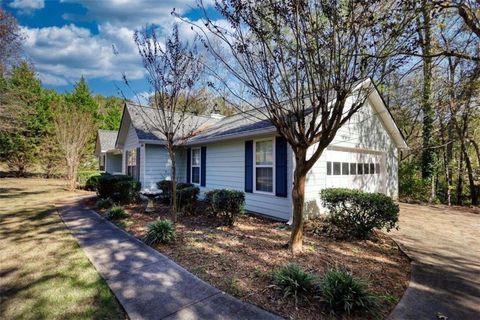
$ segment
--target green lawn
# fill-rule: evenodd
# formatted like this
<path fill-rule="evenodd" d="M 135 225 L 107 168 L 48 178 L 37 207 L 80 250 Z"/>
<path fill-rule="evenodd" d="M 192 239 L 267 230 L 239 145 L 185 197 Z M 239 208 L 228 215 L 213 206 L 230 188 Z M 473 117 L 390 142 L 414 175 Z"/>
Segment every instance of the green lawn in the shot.
<path fill-rule="evenodd" d="M 29 179 L 0 179 L 0 319 L 126 319 L 125 313 L 107 286 L 86 257 L 53 208 L 54 201 L 75 196 L 73 192 L 63 190 L 64 182 L 57 180 Z"/>

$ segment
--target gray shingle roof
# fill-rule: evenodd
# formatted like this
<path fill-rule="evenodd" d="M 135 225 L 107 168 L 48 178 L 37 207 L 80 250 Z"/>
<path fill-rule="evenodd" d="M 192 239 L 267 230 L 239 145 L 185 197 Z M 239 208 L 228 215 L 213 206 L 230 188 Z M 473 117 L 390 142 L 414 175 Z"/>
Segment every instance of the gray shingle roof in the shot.
<path fill-rule="evenodd" d="M 201 140 L 228 138 L 230 136 L 263 129 L 269 129 L 276 130 L 271 123 L 264 115 L 257 111 L 248 111 L 219 119 L 215 119 L 208 116 L 203 116 L 189 115 L 185 120 L 182 130 L 185 134 L 194 130 L 198 133 L 190 140 L 191 144 Z M 155 124 L 159 122 L 159 114 L 155 109 L 134 104 L 127 104 L 127 108 L 133 125 L 140 140 L 162 141 L 164 138 L 157 128 Z"/>
<path fill-rule="evenodd" d="M 143 140 L 162 141 L 166 137 L 157 129 L 160 122 L 160 113 L 156 110 L 150 107 L 141 106 L 129 103 L 127 103 L 127 108 L 132 124 L 136 131 L 139 140 Z M 220 120 L 219 119 L 215 119 L 208 116 L 197 116 L 189 113 L 185 118 L 182 126 L 178 129 L 179 136 L 183 136 L 191 133 L 192 132 L 198 132 L 208 128 Z M 179 113 L 178 118 L 181 117 Z"/>
<path fill-rule="evenodd" d="M 115 149 L 115 144 L 118 132 L 119 131 L 111 130 L 105 130 L 99 129 L 98 132 L 98 137 L 101 151 L 106 151 Z"/>

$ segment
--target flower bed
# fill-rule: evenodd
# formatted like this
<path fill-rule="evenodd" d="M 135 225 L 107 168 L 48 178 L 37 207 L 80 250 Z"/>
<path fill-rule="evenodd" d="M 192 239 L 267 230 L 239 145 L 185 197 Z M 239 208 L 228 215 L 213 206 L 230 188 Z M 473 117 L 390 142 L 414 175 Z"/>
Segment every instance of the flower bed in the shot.
<path fill-rule="evenodd" d="M 196 215 L 180 216 L 176 225 L 177 237 L 173 243 L 156 245 L 155 248 L 212 285 L 241 299 L 288 318 L 301 319 L 318 319 L 321 313 L 326 319 L 330 316 L 322 303 L 314 298 L 296 305 L 292 299 L 284 298 L 281 293 L 272 287 L 271 275 L 273 270 L 293 262 L 306 270 L 321 276 L 329 267 L 344 266 L 358 276 L 369 280 L 371 289 L 379 298 L 379 306 L 374 314 L 353 314 L 350 318 L 386 318 L 401 297 L 408 284 L 410 268 L 409 262 L 390 238 L 382 233 L 376 233 L 376 241 L 338 241 L 324 235 L 322 222 L 318 221 L 308 223 L 305 230 L 304 253 L 293 257 L 287 247 L 290 233 L 285 224 L 267 219 L 248 215 L 240 216 L 233 227 L 222 226 L 216 219 L 204 214 L 208 208 L 200 202 L 196 207 Z M 143 237 L 148 223 L 158 218 L 167 220 L 170 216 L 168 207 L 159 204 L 154 213 L 144 213 L 144 205 L 132 205 L 124 207 L 130 216 L 115 222 L 140 239 Z"/>

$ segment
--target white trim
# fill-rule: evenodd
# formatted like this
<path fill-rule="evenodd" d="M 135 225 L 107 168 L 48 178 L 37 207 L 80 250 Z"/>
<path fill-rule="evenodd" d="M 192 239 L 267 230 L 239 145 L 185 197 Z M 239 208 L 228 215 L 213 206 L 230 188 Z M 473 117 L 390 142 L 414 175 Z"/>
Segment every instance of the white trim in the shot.
<path fill-rule="evenodd" d="M 199 186 L 201 183 L 201 177 L 202 179 L 201 172 L 201 165 L 202 161 L 201 156 L 202 158 L 201 151 L 201 147 L 193 147 L 195 148 L 191 148 L 190 157 L 190 182 L 191 184 Z M 199 169 L 199 179 L 198 183 L 193 182 L 193 166 L 194 168 L 193 161 L 193 150 L 198 150 L 199 152 L 199 165 L 194 167 L 198 167 Z"/>
<path fill-rule="evenodd" d="M 271 195 L 275 196 L 276 192 L 276 183 L 275 179 L 276 173 L 276 157 L 275 159 L 276 150 L 275 137 L 269 137 L 271 138 L 266 138 L 253 140 L 253 193 L 260 194 Z M 272 168 L 272 192 L 261 191 L 256 189 L 256 167 Z M 272 141 L 272 165 L 256 165 L 256 142 L 263 142 L 266 141 Z"/>

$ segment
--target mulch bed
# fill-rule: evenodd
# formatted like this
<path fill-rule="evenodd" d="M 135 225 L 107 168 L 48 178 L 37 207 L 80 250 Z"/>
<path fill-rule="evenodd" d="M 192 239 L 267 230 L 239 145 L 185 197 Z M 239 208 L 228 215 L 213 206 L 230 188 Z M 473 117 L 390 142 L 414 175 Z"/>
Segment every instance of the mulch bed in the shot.
<path fill-rule="evenodd" d="M 374 240 L 360 241 L 350 241 L 336 240 L 324 233 L 324 224 L 320 221 L 308 222 L 305 228 L 304 247 L 304 254 L 292 256 L 287 245 L 290 234 L 288 227 L 283 223 L 256 216 L 248 215 L 241 216 L 232 227 L 222 226 L 216 218 L 206 215 L 208 211 L 203 203 L 199 201 L 195 215 L 180 215 L 176 224 L 177 236 L 176 242 L 166 245 L 159 245 L 155 248 L 212 285 L 243 300 L 257 305 L 272 312 L 291 319 L 309 319 L 332 318 L 319 300 L 313 300 L 295 305 L 292 298 L 284 298 L 280 292 L 271 287 L 271 271 L 289 263 L 299 264 L 303 269 L 316 273 L 321 276 L 326 269 L 335 266 L 344 266 L 356 275 L 369 280 L 371 289 L 380 297 L 380 304 L 374 314 L 355 314 L 345 319 L 367 319 L 386 318 L 400 299 L 408 285 L 410 274 L 410 264 L 408 258 L 404 256 L 393 241 L 385 234 L 377 232 Z M 144 213 L 144 205 L 132 205 L 124 207 L 131 216 L 116 223 L 140 239 L 143 235 L 147 224 L 156 219 L 167 219 L 171 217 L 168 207 L 158 204 L 154 213 Z M 94 207 L 94 199 L 89 204 Z"/>

